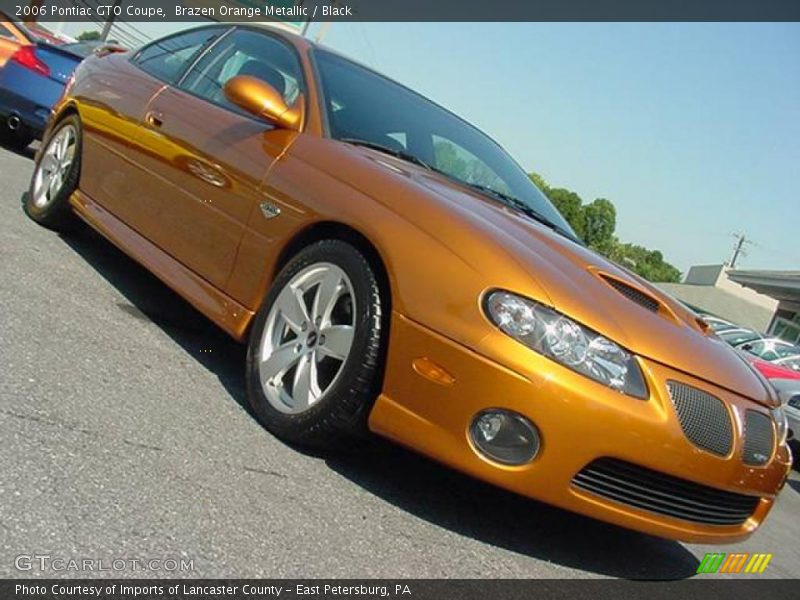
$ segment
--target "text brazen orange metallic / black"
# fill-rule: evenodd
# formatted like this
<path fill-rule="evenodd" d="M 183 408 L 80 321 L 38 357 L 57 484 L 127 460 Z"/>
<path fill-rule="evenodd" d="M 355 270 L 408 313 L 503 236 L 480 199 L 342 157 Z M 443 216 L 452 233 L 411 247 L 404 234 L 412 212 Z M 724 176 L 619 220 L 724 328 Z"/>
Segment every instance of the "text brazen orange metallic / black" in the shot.
<path fill-rule="evenodd" d="M 298 36 L 257 25 L 213 25 L 165 37 L 136 52 L 89 58 L 81 65 L 53 113 L 24 207 L 33 220 L 58 231 L 74 227 L 78 216 L 158 276 L 233 337 L 249 345 L 246 372 L 249 401 L 262 424 L 284 440 L 319 447 L 341 446 L 368 429 L 482 480 L 567 509 L 652 534 L 689 541 L 730 542 L 748 537 L 764 520 L 786 480 L 791 461 L 780 404 L 766 383 L 687 309 L 640 278 L 584 247 L 558 212 L 500 146 L 465 121 L 401 85 Z"/>

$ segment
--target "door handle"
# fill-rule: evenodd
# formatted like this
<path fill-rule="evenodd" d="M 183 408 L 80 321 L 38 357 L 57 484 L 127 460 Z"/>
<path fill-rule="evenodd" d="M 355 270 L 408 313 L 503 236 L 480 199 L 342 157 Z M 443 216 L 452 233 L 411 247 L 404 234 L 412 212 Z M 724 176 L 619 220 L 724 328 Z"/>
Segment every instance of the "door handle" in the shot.
<path fill-rule="evenodd" d="M 163 124 L 162 113 L 155 111 L 149 111 L 145 116 L 145 122 L 152 127 L 156 128 L 160 128 Z"/>

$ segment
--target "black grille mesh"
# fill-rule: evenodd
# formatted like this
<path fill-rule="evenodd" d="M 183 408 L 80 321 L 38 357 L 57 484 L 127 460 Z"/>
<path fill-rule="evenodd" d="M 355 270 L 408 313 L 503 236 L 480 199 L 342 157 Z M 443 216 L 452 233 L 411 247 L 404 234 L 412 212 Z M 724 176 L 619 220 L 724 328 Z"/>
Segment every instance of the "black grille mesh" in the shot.
<path fill-rule="evenodd" d="M 772 454 L 774 440 L 773 439 L 773 429 L 771 419 L 765 415 L 756 411 L 748 410 L 745 415 L 744 434 L 743 461 L 745 464 L 757 466 L 765 464 L 769 459 Z"/>
<path fill-rule="evenodd" d="M 752 516 L 760 498 L 720 490 L 691 482 L 612 458 L 602 458 L 594 461 L 579 472 L 573 479 L 573 485 L 595 494 L 621 503 L 652 512 L 692 522 L 717 525 L 739 525 Z"/>
<path fill-rule="evenodd" d="M 632 301 L 652 312 L 658 312 L 660 304 L 658 301 L 638 289 L 611 277 L 603 276 L 603 279 L 607 282 L 620 293 Z"/>
<path fill-rule="evenodd" d="M 695 445 L 707 451 L 724 457 L 731 451 L 733 436 L 732 427 L 728 411 L 723 403 L 716 397 L 703 391 L 679 382 L 669 381 L 667 385 L 672 402 L 678 415 L 679 421 L 686 437 Z"/>

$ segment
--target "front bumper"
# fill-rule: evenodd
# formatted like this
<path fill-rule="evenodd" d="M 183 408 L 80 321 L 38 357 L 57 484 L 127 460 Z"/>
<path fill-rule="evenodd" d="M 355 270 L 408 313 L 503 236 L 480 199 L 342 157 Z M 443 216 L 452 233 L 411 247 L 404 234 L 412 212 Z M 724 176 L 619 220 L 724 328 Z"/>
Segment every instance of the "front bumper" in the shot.
<path fill-rule="evenodd" d="M 624 396 L 529 351 L 501 333 L 491 340 L 495 353 L 514 355 L 512 370 L 435 333 L 395 313 L 393 320 L 384 389 L 370 416 L 370 429 L 450 466 L 498 486 L 573 511 L 647 533 L 690 542 L 725 543 L 746 539 L 765 519 L 787 477 L 791 458 L 786 445 L 775 447 L 766 465 L 751 468 L 742 463 L 741 415 L 745 408 L 767 413 L 767 409 L 720 388 L 652 362 L 640 361 L 652 396 L 647 402 Z M 711 488 L 759 498 L 751 515 L 739 524 L 713 525 L 664 515 L 600 496 L 575 486 L 572 479 L 588 465 L 601 458 L 612 458 Z M 539 454 L 531 463 L 515 467 L 492 463 L 474 451 L 468 439 L 468 428 L 475 414 L 487 408 L 504 408 L 525 415 L 538 427 L 542 439 Z M 666 389 L 666 380 L 678 380 L 721 398 L 733 415 L 734 441 L 731 453 L 723 458 L 694 447 L 684 434 Z M 453 378 L 438 381 L 418 375 L 412 366 L 413 360 L 425 357 L 444 368 Z"/>

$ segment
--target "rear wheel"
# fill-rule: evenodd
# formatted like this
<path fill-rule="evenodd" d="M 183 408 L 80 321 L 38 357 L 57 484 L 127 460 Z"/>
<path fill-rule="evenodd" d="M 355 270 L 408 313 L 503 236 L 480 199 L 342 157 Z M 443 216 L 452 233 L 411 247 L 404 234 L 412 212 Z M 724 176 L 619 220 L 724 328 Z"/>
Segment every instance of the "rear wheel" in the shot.
<path fill-rule="evenodd" d="M 317 448 L 340 447 L 351 438 L 366 431 L 366 419 L 381 385 L 383 350 L 386 335 L 385 304 L 374 271 L 362 254 L 352 246 L 340 241 L 330 240 L 316 243 L 297 254 L 280 273 L 255 321 L 249 342 L 247 368 L 248 398 L 253 409 L 266 428 L 286 441 Z"/>
<path fill-rule="evenodd" d="M 34 221 L 46 227 L 61 232 L 71 230 L 78 222 L 69 204 L 69 198 L 77 188 L 80 170 L 81 148 L 81 126 L 77 116 L 73 115 L 66 118 L 55 127 L 45 142 L 37 160 L 29 191 L 24 203 L 24 210 Z"/>

